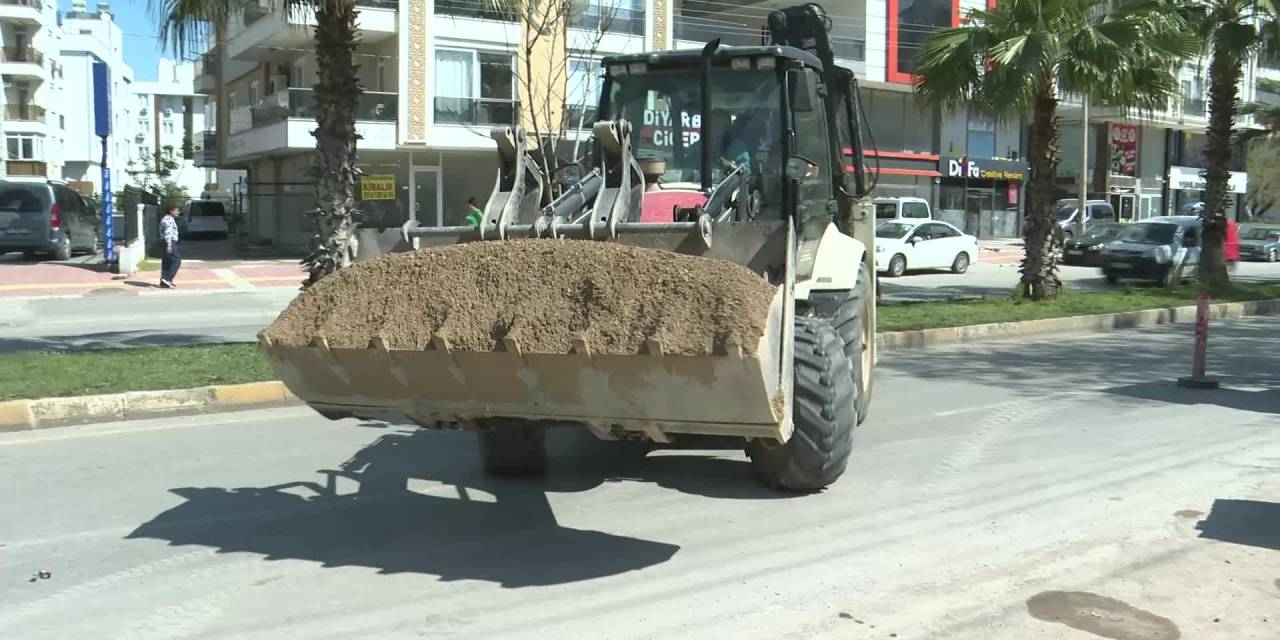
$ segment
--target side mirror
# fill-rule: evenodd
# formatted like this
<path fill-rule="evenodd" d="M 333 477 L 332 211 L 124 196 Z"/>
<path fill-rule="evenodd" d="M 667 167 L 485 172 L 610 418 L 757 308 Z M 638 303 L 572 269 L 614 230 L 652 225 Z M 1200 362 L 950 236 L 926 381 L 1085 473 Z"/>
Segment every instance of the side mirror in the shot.
<path fill-rule="evenodd" d="M 792 110 L 796 112 L 808 112 L 814 110 L 817 80 L 815 71 L 807 68 L 787 70 L 787 80 Z"/>
<path fill-rule="evenodd" d="M 919 236 L 913 235 L 909 237 L 908 242 L 909 244 L 914 245 L 918 243 L 921 239 Z"/>
<path fill-rule="evenodd" d="M 791 180 L 798 181 L 811 178 L 817 175 L 819 167 L 806 157 L 797 155 L 788 158 L 785 168 L 785 174 Z"/>

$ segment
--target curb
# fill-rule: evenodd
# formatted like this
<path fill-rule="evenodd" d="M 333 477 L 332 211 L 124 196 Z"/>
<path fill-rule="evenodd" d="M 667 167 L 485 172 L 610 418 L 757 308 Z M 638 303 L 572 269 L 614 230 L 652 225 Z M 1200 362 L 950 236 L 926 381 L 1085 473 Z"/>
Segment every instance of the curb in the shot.
<path fill-rule="evenodd" d="M 877 348 L 883 350 L 908 349 L 986 340 L 994 340 L 1022 336 L 1140 328 L 1169 324 L 1195 322 L 1197 307 L 1193 306 L 1162 308 L 1107 314 L 1040 319 L 1019 322 L 986 324 L 882 333 L 877 335 Z M 1280 315 L 1280 299 L 1211 304 L 1209 308 L 1211 319 L 1237 318 L 1248 315 Z"/>
<path fill-rule="evenodd" d="M 297 402 L 281 381 L 268 381 L 233 385 L 221 385 L 175 390 L 141 391 L 73 397 L 60 397 L 0 402 L 0 432 L 27 430 L 87 423 L 129 420 L 170 415 L 204 413 L 281 406 Z"/>

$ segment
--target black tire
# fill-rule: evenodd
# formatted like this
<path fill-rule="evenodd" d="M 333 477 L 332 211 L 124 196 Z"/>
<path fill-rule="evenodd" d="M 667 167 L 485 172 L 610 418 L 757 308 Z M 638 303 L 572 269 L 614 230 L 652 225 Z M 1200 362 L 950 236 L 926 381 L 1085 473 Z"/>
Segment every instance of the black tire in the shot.
<path fill-rule="evenodd" d="M 62 261 L 69 260 L 72 256 L 72 245 L 69 235 L 64 234 L 59 243 L 52 254 L 53 259 Z"/>
<path fill-rule="evenodd" d="M 493 421 L 487 429 L 479 432 L 480 452 L 486 471 L 496 476 L 523 476 L 541 474 L 545 470 L 546 462 L 545 440 L 546 434 L 546 426 L 516 420 L 504 421 Z"/>
<path fill-rule="evenodd" d="M 868 302 L 867 293 L 870 288 L 871 270 L 864 264 L 860 267 L 857 283 L 847 299 L 840 305 L 832 319 L 832 324 L 843 343 L 843 352 L 850 362 L 856 397 L 857 424 L 861 424 L 866 418 L 874 384 L 873 363 L 863 361 L 864 355 L 869 362 L 871 356 L 870 352 L 863 353 L 866 337 L 865 332 L 866 310 Z"/>
<path fill-rule="evenodd" d="M 962 274 L 966 272 L 970 265 L 970 261 L 967 252 L 960 252 L 953 261 L 951 268 L 952 273 L 957 274 Z"/>
<path fill-rule="evenodd" d="M 1181 269 L 1177 268 L 1171 265 L 1166 268 L 1157 281 L 1160 287 L 1170 287 L 1181 283 L 1181 279 L 1180 275 Z"/>
<path fill-rule="evenodd" d="M 753 440 L 746 448 L 755 472 L 764 483 L 775 489 L 800 492 L 816 491 L 830 485 L 843 474 L 849 458 L 856 421 L 856 394 L 850 360 L 844 354 L 842 341 L 830 323 L 825 319 L 797 316 L 795 320 L 793 414 L 794 431 L 786 444 L 762 439 Z"/>
<path fill-rule="evenodd" d="M 901 254 L 895 254 L 891 259 L 888 266 L 886 275 L 890 277 L 900 277 L 905 273 L 907 265 L 905 256 Z"/>
<path fill-rule="evenodd" d="M 1266 262 L 1275 263 L 1280 257 L 1276 249 L 1270 249 L 1267 253 L 1266 258 Z"/>
<path fill-rule="evenodd" d="M 1119 283 L 1120 279 L 1118 275 L 1112 272 L 1104 271 L 1103 274 L 1107 282 L 1114 285 Z"/>
<path fill-rule="evenodd" d="M 24 250 L 22 253 L 23 259 L 28 261 L 32 261 L 36 259 L 38 255 L 36 251 L 28 250 Z"/>

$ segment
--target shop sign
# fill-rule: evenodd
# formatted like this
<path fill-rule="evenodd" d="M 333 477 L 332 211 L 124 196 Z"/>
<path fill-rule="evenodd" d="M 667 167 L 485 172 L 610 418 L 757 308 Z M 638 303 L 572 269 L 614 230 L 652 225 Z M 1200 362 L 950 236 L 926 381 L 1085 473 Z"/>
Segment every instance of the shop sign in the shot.
<path fill-rule="evenodd" d="M 1110 167 L 1110 173 L 1113 175 L 1133 177 L 1137 175 L 1137 153 L 1138 131 L 1135 125 L 1111 124 L 1110 129 L 1111 152 Z"/>
<path fill-rule="evenodd" d="M 395 181 L 395 175 L 387 175 L 365 175 L 361 176 L 361 200 L 396 200 Z"/>
<path fill-rule="evenodd" d="M 1025 180 L 1027 173 L 1026 165 L 1012 161 L 987 158 L 977 158 L 941 156 L 939 160 L 939 171 L 943 177 L 956 178 L 1002 180 L 1019 181 Z"/>
<path fill-rule="evenodd" d="M 1171 189 L 1181 190 L 1202 191 L 1205 187 L 1205 181 L 1200 174 L 1203 170 L 1199 168 L 1176 166 L 1171 166 L 1169 173 L 1169 185 Z M 1231 193 L 1242 194 L 1247 193 L 1247 173 L 1234 171 L 1230 173 L 1228 189 Z"/>

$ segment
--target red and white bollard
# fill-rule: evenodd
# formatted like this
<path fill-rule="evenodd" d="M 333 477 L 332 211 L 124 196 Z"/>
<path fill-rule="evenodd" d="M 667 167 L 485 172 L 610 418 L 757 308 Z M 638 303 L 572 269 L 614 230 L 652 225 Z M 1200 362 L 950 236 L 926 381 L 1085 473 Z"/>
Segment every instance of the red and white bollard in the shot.
<path fill-rule="evenodd" d="M 1219 388 L 1219 381 L 1206 377 L 1207 342 L 1209 323 L 1209 306 L 1211 299 L 1208 293 L 1201 293 L 1198 298 L 1194 336 L 1195 335 L 1192 369 L 1192 375 L 1178 379 L 1179 386 L 1198 389 L 1214 389 Z"/>

